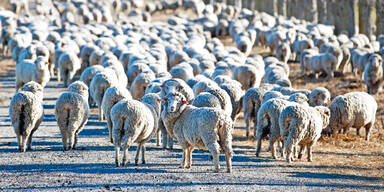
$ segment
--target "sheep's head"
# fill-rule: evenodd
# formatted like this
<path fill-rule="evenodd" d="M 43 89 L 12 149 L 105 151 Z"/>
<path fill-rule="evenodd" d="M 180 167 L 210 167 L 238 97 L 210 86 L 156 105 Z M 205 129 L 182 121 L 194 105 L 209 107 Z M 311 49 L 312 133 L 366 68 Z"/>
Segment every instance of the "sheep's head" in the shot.
<path fill-rule="evenodd" d="M 187 102 L 185 98 L 182 94 L 178 92 L 173 92 L 175 93 L 171 93 L 167 94 L 167 96 L 163 98 L 165 110 L 167 110 L 167 112 L 172 113 L 183 110 L 187 104 Z"/>
<path fill-rule="evenodd" d="M 323 129 L 324 129 L 329 126 L 330 111 L 328 107 L 320 106 L 316 106 L 315 109 L 320 113 L 323 123 Z"/>

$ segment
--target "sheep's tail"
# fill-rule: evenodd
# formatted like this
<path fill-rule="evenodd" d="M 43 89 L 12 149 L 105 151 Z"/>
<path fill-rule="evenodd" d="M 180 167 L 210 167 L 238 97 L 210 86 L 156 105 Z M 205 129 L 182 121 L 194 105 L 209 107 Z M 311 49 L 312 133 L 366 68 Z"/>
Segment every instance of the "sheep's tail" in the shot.
<path fill-rule="evenodd" d="M 14 128 L 17 129 L 16 132 L 22 135 L 24 135 L 28 128 L 28 122 L 32 123 L 32 120 L 30 116 L 28 111 L 30 107 L 27 98 L 24 96 L 26 95 L 18 95 L 26 98 L 19 99 L 13 112 L 14 113 L 16 113 L 12 116 L 15 118 L 13 121 Z"/>
<path fill-rule="evenodd" d="M 265 111 L 263 107 L 262 106 L 258 113 L 257 118 L 257 139 L 263 138 L 270 133 L 270 129 L 268 128 L 270 124 L 270 117 L 266 111 Z"/>
<path fill-rule="evenodd" d="M 221 115 L 216 125 L 218 129 L 219 140 L 219 144 L 224 153 L 232 157 L 234 153 L 233 154 L 232 143 L 232 131 L 234 127 L 234 124 L 230 116 L 228 115 Z"/>

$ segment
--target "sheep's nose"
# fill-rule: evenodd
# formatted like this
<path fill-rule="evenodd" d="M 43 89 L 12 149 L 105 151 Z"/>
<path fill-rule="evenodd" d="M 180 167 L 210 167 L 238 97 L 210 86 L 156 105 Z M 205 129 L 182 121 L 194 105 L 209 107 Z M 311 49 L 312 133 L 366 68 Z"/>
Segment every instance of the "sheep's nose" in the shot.
<path fill-rule="evenodd" d="M 175 107 L 173 105 L 171 108 L 171 111 L 175 111 Z"/>

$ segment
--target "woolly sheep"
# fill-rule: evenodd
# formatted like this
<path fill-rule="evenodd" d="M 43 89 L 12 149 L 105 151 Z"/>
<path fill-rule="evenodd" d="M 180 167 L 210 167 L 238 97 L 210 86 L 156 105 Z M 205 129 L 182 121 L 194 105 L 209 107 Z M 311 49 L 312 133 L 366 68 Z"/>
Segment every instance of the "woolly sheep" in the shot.
<path fill-rule="evenodd" d="M 250 88 L 257 87 L 261 86 L 260 85 L 261 80 L 264 75 L 264 71 L 260 71 L 255 67 L 251 65 L 240 65 L 242 66 L 238 66 L 233 69 L 233 78 L 241 83 L 244 90 L 248 90 Z"/>
<path fill-rule="evenodd" d="M 18 142 L 18 147 L 21 152 L 26 152 L 26 146 L 29 151 L 31 149 L 32 137 L 33 133 L 37 130 L 43 118 L 43 87 L 39 84 L 33 81 L 30 81 L 23 86 L 20 91 L 15 94 L 12 98 L 9 107 L 9 114 Z"/>
<path fill-rule="evenodd" d="M 136 76 L 136 77 L 132 83 L 130 89 L 131 95 L 132 93 L 132 98 L 138 100 L 145 94 L 145 90 L 147 86 L 151 81 L 155 79 L 155 75 L 151 72 L 143 72 Z"/>
<path fill-rule="evenodd" d="M 291 50 L 289 45 L 288 42 L 284 42 L 280 44 L 279 45 L 276 49 L 275 55 L 277 59 L 278 58 L 281 61 L 285 63 L 287 63 L 291 55 Z"/>
<path fill-rule="evenodd" d="M 63 147 L 64 151 L 69 150 L 75 149 L 79 132 L 83 129 L 90 115 L 88 104 L 88 87 L 81 81 L 76 81 L 69 85 L 67 92 L 62 93 L 56 101 L 55 110 L 55 114 L 56 118 L 62 137 Z"/>
<path fill-rule="evenodd" d="M 161 86 L 161 90 L 160 95 L 163 99 L 167 94 L 172 93 L 179 92 L 183 94 L 186 98 L 188 102 L 192 102 L 194 98 L 194 94 L 192 89 L 182 80 L 181 79 L 173 78 L 174 79 L 169 79 L 163 82 Z M 157 142 L 159 139 L 159 131 L 161 131 L 162 137 L 163 148 L 165 149 L 168 145 L 171 150 L 173 147 L 173 141 L 171 137 L 168 134 L 164 126 L 163 121 L 159 121 L 159 128 L 157 134 Z"/>
<path fill-rule="evenodd" d="M 184 96 L 180 93 L 171 93 L 166 96 L 162 105 L 164 108 L 161 113 L 161 117 L 169 134 L 179 142 L 183 150 L 183 155 L 181 164 L 181 168 L 191 168 L 192 152 L 195 147 L 200 148 L 208 148 L 208 149 L 213 157 L 214 167 L 214 171 L 218 172 L 220 168 L 219 159 L 220 148 L 224 152 L 226 157 L 227 170 L 230 174 L 232 167 L 231 159 L 233 155 L 232 144 L 232 135 L 233 123 L 229 115 L 220 109 L 210 108 L 197 108 L 188 104 Z"/>
<path fill-rule="evenodd" d="M 120 86 L 114 86 L 107 89 L 104 94 L 102 101 L 102 108 L 107 122 L 107 126 L 109 131 L 109 136 L 111 143 L 113 143 L 112 128 L 112 122 L 110 112 L 113 106 L 121 100 L 125 99 L 127 100 L 131 100 L 132 98 L 131 94 L 130 93 L 126 88 L 119 85 Z"/>
<path fill-rule="evenodd" d="M 111 87 L 117 85 L 118 80 L 113 70 L 109 69 L 110 70 L 105 70 L 99 73 L 95 74 L 91 81 L 90 86 L 90 94 L 93 99 L 96 103 L 98 107 L 99 116 L 99 120 L 104 120 L 104 117 L 102 107 L 102 101 L 106 90 Z"/>
<path fill-rule="evenodd" d="M 303 74 L 305 70 L 309 70 L 313 71 L 317 75 L 318 72 L 324 71 L 327 75 L 327 79 L 332 79 L 334 76 L 334 72 L 338 69 L 337 62 L 337 58 L 331 54 L 327 52 L 319 55 L 309 56 L 304 56 L 304 60 L 303 64 L 304 66 L 303 70 L 304 68 Z"/>
<path fill-rule="evenodd" d="M 225 83 L 220 85 L 220 88 L 226 91 L 229 96 L 230 96 L 232 105 L 232 112 L 231 117 L 234 122 L 235 122 L 240 113 L 242 109 L 242 101 L 244 94 L 245 96 L 245 91 L 242 90 L 240 85 L 232 83 L 230 84 Z"/>
<path fill-rule="evenodd" d="M 313 107 L 318 106 L 328 106 L 328 105 L 330 102 L 331 95 L 328 89 L 327 89 L 323 87 L 318 87 L 314 89 L 313 89 L 309 95 L 308 97 L 309 101 L 309 105 Z"/>
<path fill-rule="evenodd" d="M 215 96 L 209 93 L 205 92 L 202 92 L 194 98 L 191 104 L 192 105 L 196 107 L 210 107 L 217 108 L 221 109 L 221 104 L 219 99 Z"/>
<path fill-rule="evenodd" d="M 281 113 L 279 117 L 279 123 L 280 129 L 284 131 L 279 133 L 283 136 L 284 146 L 286 154 L 286 158 L 289 163 L 294 159 L 292 154 L 293 150 L 297 145 L 301 145 L 300 154 L 301 154 L 304 148 L 307 147 L 308 158 L 307 156 L 308 161 L 312 161 L 312 147 L 317 141 L 320 138 L 322 130 L 329 124 L 330 111 L 328 108 L 323 106 L 311 107 L 304 105 L 292 105 L 285 108 Z M 299 154 L 299 159 L 301 156 Z"/>
<path fill-rule="evenodd" d="M 246 137 L 249 137 L 250 122 L 253 121 L 254 123 L 254 134 L 256 137 L 257 123 L 256 119 L 257 117 L 257 113 L 259 109 L 260 108 L 264 93 L 273 88 L 273 86 L 271 85 L 265 85 L 259 88 L 254 88 L 248 89 L 243 97 L 242 102 L 243 109 L 245 122 L 246 124 Z"/>
<path fill-rule="evenodd" d="M 370 95 L 366 93 L 362 92 L 351 92 L 339 96 L 333 99 L 329 107 L 331 114 L 330 118 L 329 127 L 327 127 L 326 132 L 330 133 L 334 133 L 343 130 L 344 133 L 346 133 L 350 127 L 357 128 L 357 135 L 360 135 L 360 128 L 363 127 L 366 129 L 366 135 L 365 139 L 369 142 L 370 135 L 376 119 L 376 112 L 378 107 L 377 103 L 374 98 Z"/>
<path fill-rule="evenodd" d="M 121 100 L 111 108 L 112 132 L 114 142 L 115 150 L 115 162 L 117 167 L 121 166 L 119 160 L 120 147 L 123 146 L 124 154 L 122 162 L 122 166 L 126 166 L 129 147 L 135 142 L 139 143 L 136 154 L 135 160 L 135 164 L 138 165 L 138 161 L 140 150 L 142 154 L 142 163 L 145 164 L 145 148 L 144 144 L 153 136 L 156 131 L 158 121 L 160 117 L 160 97 L 156 94 L 146 94 L 142 99 L 142 102 L 134 100 Z"/>
<path fill-rule="evenodd" d="M 270 133 L 269 142 L 270 140 L 270 145 L 272 156 L 272 158 L 276 159 L 276 154 L 275 145 L 276 141 L 282 140 L 280 133 L 280 129 L 278 120 L 280 114 L 284 108 L 290 105 L 299 104 L 307 105 L 308 98 L 304 94 L 300 93 L 296 93 L 292 95 L 286 100 L 281 98 L 275 98 L 268 100 L 264 103 L 261 106 L 257 113 L 257 133 L 256 137 L 257 141 L 256 156 L 260 156 L 259 155 L 261 148 L 262 139 L 267 136 L 268 133 Z"/>
<path fill-rule="evenodd" d="M 368 93 L 371 94 L 378 94 L 378 92 L 382 89 L 383 75 L 383 69 L 382 62 L 383 60 L 381 56 L 377 54 L 374 54 L 369 57 L 368 63 L 365 65 L 364 74 L 364 81 L 367 88 Z"/>
<path fill-rule="evenodd" d="M 71 51 L 67 51 L 60 55 L 60 57 L 58 61 L 58 66 L 60 70 L 60 74 L 63 79 L 64 84 L 65 88 L 72 80 L 77 71 L 81 68 L 80 60 L 79 59 L 75 53 Z M 58 79 L 60 79 L 60 77 L 58 74 Z"/>
<path fill-rule="evenodd" d="M 48 67 L 48 62 L 45 57 L 39 56 L 35 61 L 31 60 L 24 60 L 16 65 L 16 90 L 17 90 L 26 83 L 30 81 L 34 81 L 45 87 L 50 78 L 50 75 Z"/>

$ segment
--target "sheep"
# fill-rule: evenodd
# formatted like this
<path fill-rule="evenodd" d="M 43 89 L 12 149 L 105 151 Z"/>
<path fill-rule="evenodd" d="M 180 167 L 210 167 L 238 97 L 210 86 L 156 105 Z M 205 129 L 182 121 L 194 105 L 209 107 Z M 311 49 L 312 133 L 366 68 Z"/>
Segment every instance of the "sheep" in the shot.
<path fill-rule="evenodd" d="M 309 101 L 309 105 L 313 107 L 318 106 L 328 106 L 329 102 L 330 104 L 331 95 L 328 89 L 327 89 L 323 87 L 318 87 L 314 89 L 313 89 L 309 95 L 308 97 Z"/>
<path fill-rule="evenodd" d="M 281 98 L 275 98 L 268 100 L 264 103 L 261 106 L 257 113 L 257 133 L 256 137 L 257 141 L 256 156 L 260 156 L 259 155 L 261 148 L 262 139 L 270 133 L 269 142 L 270 140 L 270 145 L 272 156 L 275 160 L 276 158 L 275 142 L 281 140 L 280 129 L 278 120 L 279 116 L 285 107 L 290 105 L 299 104 L 307 105 L 308 98 L 304 94 L 300 93 L 295 93 L 290 96 L 287 100 Z"/>
<path fill-rule="evenodd" d="M 22 152 L 26 152 L 26 146 L 28 150 L 31 150 L 32 136 L 39 126 L 43 118 L 43 87 L 39 84 L 33 81 L 30 81 L 23 86 L 12 98 L 9 107 L 9 114 L 18 142 L 18 149 Z M 28 144 L 26 142 L 28 138 Z"/>
<path fill-rule="evenodd" d="M 160 117 L 160 97 L 156 94 L 151 93 L 144 96 L 143 95 L 142 102 L 134 100 L 121 100 L 111 108 L 112 132 L 114 142 L 115 152 L 115 163 L 118 168 L 120 165 L 119 159 L 120 147 L 123 145 L 124 154 L 122 162 L 122 166 L 126 166 L 128 153 L 128 149 L 135 141 L 139 143 L 136 154 L 135 161 L 135 165 L 138 165 L 138 160 L 140 151 L 142 151 L 142 163 L 145 164 L 145 148 L 144 144 L 153 136 L 156 131 L 158 121 Z"/>
<path fill-rule="evenodd" d="M 24 60 L 16 65 L 16 91 L 26 83 L 30 81 L 34 81 L 45 87 L 50 78 L 50 75 L 48 67 L 48 62 L 45 57 L 41 56 L 39 56 L 35 61 L 31 60 Z"/>
<path fill-rule="evenodd" d="M 90 85 L 90 94 L 93 99 L 96 103 L 98 107 L 99 119 L 100 121 L 104 120 L 104 117 L 102 107 L 102 102 L 104 95 L 105 91 L 110 87 L 117 85 L 118 80 L 113 70 L 109 69 L 108 71 L 107 69 L 97 74 L 92 78 Z"/>
<path fill-rule="evenodd" d="M 340 95 L 333 99 L 329 107 L 331 113 L 329 125 L 326 130 L 327 133 L 336 133 L 336 131 L 341 132 L 343 129 L 344 135 L 350 127 L 356 128 L 356 134 L 360 136 L 360 128 L 363 127 L 366 129 L 366 135 L 365 139 L 369 142 L 371 132 L 375 122 L 376 118 L 376 112 L 378 107 L 377 103 L 374 98 L 370 95 L 366 93 L 362 92 L 352 92 Z"/>
<path fill-rule="evenodd" d="M 256 133 L 257 121 L 256 123 L 257 112 L 260 108 L 264 93 L 273 88 L 273 85 L 265 85 L 259 88 L 254 88 L 248 89 L 243 97 L 242 102 L 243 109 L 245 122 L 246 124 L 246 137 L 249 137 L 249 132 L 250 122 L 254 120 L 254 134 L 256 137 Z"/>
<path fill-rule="evenodd" d="M 242 90 L 240 84 L 229 83 L 225 83 L 220 85 L 220 88 L 226 91 L 229 96 L 230 96 L 232 105 L 232 112 L 231 117 L 234 122 L 235 122 L 239 115 L 242 109 L 242 99 L 245 94 L 245 91 Z"/>
<path fill-rule="evenodd" d="M 90 66 L 88 67 L 84 70 L 83 71 L 80 76 L 80 81 L 82 81 L 89 87 L 90 87 L 90 83 L 95 74 L 96 74 L 104 70 L 104 67 L 100 65 L 93 65 L 95 66 Z M 89 97 L 88 102 L 90 106 L 95 104 L 93 100 L 92 97 Z"/>
<path fill-rule="evenodd" d="M 307 148 L 308 158 L 307 156 L 308 161 L 312 162 L 312 147 L 317 141 L 320 138 L 322 130 L 328 126 L 330 115 L 330 111 L 327 107 L 321 106 L 311 107 L 304 105 L 290 105 L 283 109 L 279 117 L 279 123 L 280 129 L 284 131 L 280 133 L 284 141 L 284 147 L 285 149 L 287 162 L 290 163 L 294 159 L 292 154 L 293 150 L 297 145 L 301 145 L 300 154 L 301 154 L 305 146 Z M 298 156 L 301 158 L 301 155 Z"/>
<path fill-rule="evenodd" d="M 291 55 L 291 50 L 288 42 L 284 42 L 280 44 L 279 45 L 276 49 L 275 55 L 277 59 L 278 58 L 281 61 L 285 63 L 287 63 Z"/>
<path fill-rule="evenodd" d="M 382 89 L 383 77 L 382 57 L 378 54 L 374 54 L 369 57 L 368 63 L 365 65 L 364 74 L 364 81 L 366 85 L 368 93 L 371 94 L 378 94 L 378 92 Z"/>
<path fill-rule="evenodd" d="M 327 75 L 327 79 L 332 79 L 334 76 L 334 72 L 338 69 L 337 62 L 337 58 L 333 55 L 327 52 L 319 55 L 309 56 L 304 56 L 304 69 L 304 73 L 306 69 L 308 70 L 312 70 L 315 74 L 317 77 L 317 73 L 320 72 L 324 71 Z"/>
<path fill-rule="evenodd" d="M 208 108 L 197 108 L 191 105 L 188 105 L 185 97 L 180 93 L 175 93 L 171 93 L 164 97 L 162 105 L 164 108 L 161 113 L 161 117 L 169 134 L 179 142 L 183 150 L 183 155 L 181 164 L 181 168 L 190 168 L 191 166 L 192 152 L 195 147 L 202 148 L 208 148 L 208 149 L 213 157 L 214 167 L 214 171 L 218 172 L 220 168 L 219 161 L 219 148 L 225 153 L 227 168 L 227 172 L 230 173 L 232 169 L 231 160 L 233 155 L 232 144 L 232 136 L 233 122 L 228 114 L 226 114 L 222 109 Z"/>
<path fill-rule="evenodd" d="M 205 92 L 202 92 L 194 98 L 191 104 L 192 105 L 196 107 L 210 107 L 217 108 L 221 109 L 221 104 L 219 99 L 215 96 L 209 93 Z"/>
<path fill-rule="evenodd" d="M 83 129 L 87 121 L 90 114 L 88 103 L 88 87 L 81 81 L 76 81 L 68 86 L 67 92 L 62 93 L 56 101 L 55 110 L 55 114 L 57 122 L 62 136 L 63 147 L 63 151 L 75 149 L 79 132 Z"/>
<path fill-rule="evenodd" d="M 113 106 L 121 100 L 125 99 L 127 100 L 131 100 L 132 98 L 131 94 L 130 93 L 125 87 L 119 86 L 115 86 L 108 88 L 105 92 L 102 101 L 102 108 L 107 122 L 107 126 L 109 131 L 109 136 L 111 143 L 113 143 L 112 128 L 112 122 L 110 114 L 110 112 Z"/>
<path fill-rule="evenodd" d="M 71 51 L 67 51 L 60 55 L 58 62 L 58 66 L 60 70 L 60 76 L 58 75 L 58 78 L 59 80 L 61 75 L 62 79 L 63 77 L 64 86 L 66 87 L 72 80 L 77 71 L 80 70 L 81 66 L 81 65 L 80 61 L 75 52 Z"/>
<path fill-rule="evenodd" d="M 194 94 L 192 89 L 182 80 L 181 79 L 173 78 L 174 79 L 169 79 L 163 82 L 161 86 L 161 90 L 160 95 L 163 99 L 166 95 L 170 93 L 179 92 L 183 94 L 186 98 L 188 102 L 192 102 L 194 98 Z M 163 148 L 165 149 L 168 145 L 171 150 L 173 147 L 173 141 L 171 137 L 168 134 L 165 128 L 162 120 L 160 120 L 159 124 L 159 128 L 157 134 L 157 142 L 158 144 L 160 139 L 159 136 L 160 136 L 159 131 L 161 131 Z"/>
<path fill-rule="evenodd" d="M 145 94 L 145 90 L 147 86 L 151 81 L 155 79 L 155 74 L 154 76 L 153 72 L 143 72 L 136 76 L 136 77 L 132 83 L 130 89 L 131 95 L 132 93 L 132 98 L 137 100 L 141 98 Z"/>
<path fill-rule="evenodd" d="M 259 70 L 255 67 L 251 65 L 242 65 L 235 67 L 233 70 L 233 79 L 239 81 L 242 85 L 243 90 L 247 90 L 250 88 L 257 87 L 261 86 L 260 85 L 261 80 L 264 75 L 264 71 L 261 71 Z"/>

